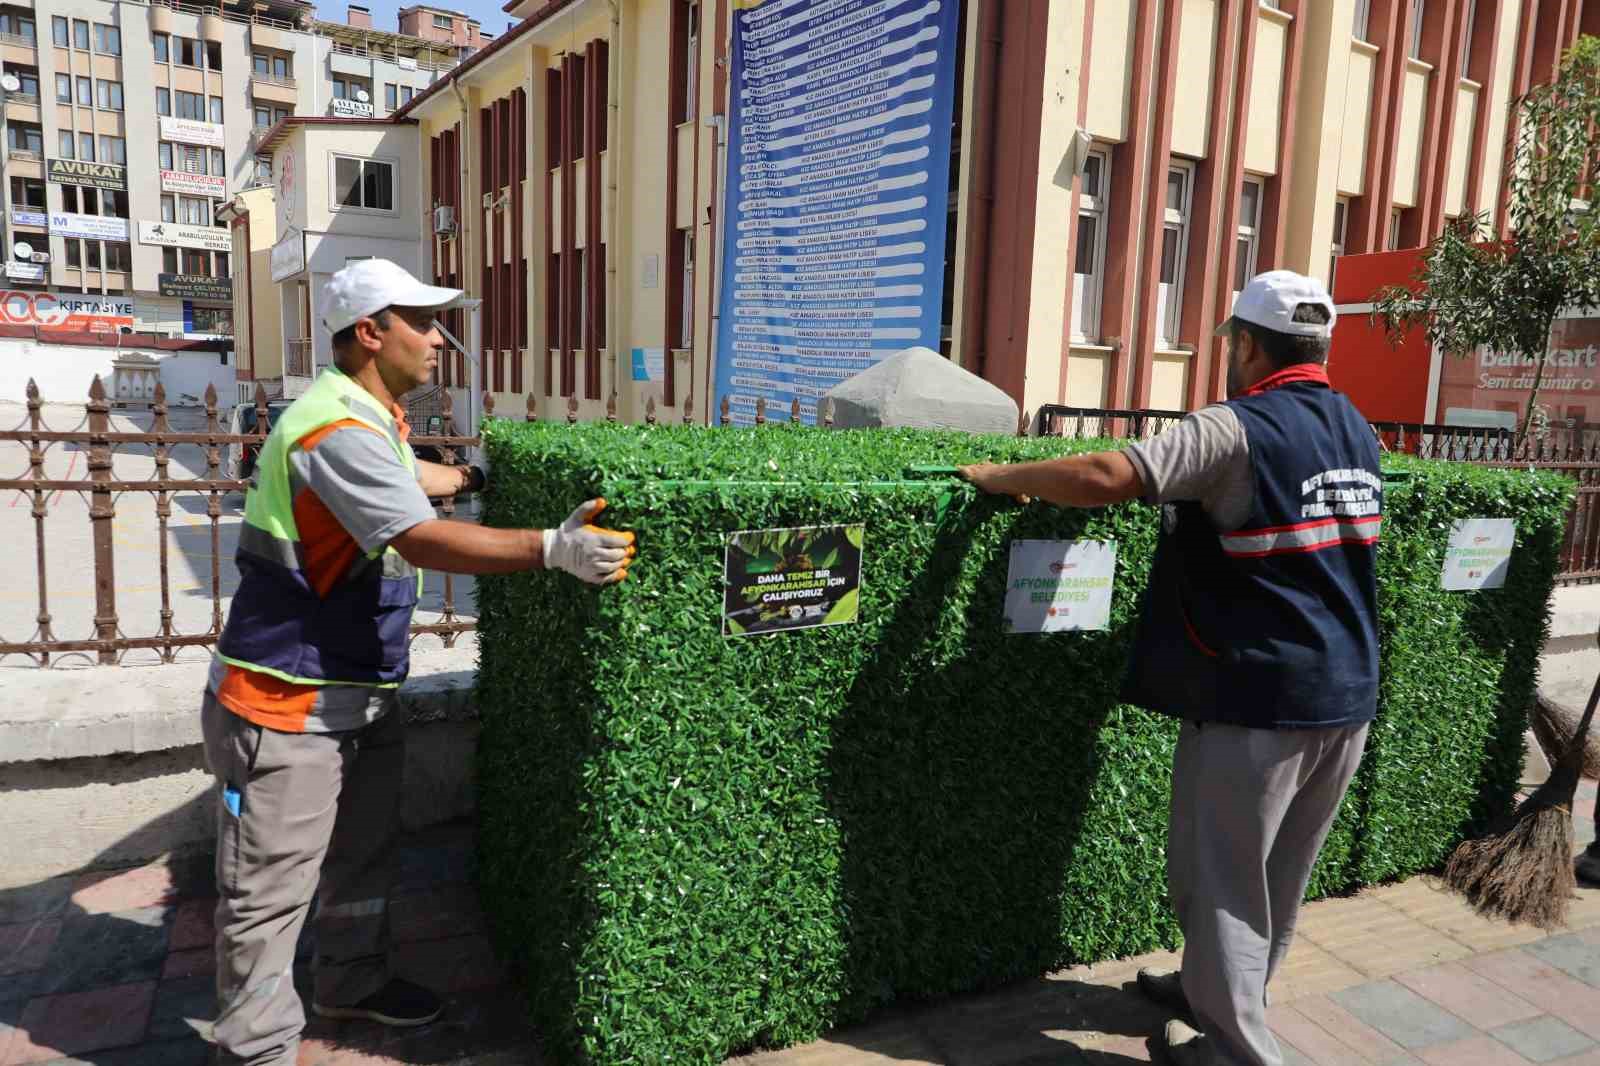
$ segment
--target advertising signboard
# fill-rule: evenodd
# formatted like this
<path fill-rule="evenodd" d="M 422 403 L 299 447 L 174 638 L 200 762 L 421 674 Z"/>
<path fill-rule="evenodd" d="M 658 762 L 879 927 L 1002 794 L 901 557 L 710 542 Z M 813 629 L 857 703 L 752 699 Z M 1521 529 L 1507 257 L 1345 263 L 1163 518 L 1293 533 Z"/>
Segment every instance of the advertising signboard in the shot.
<path fill-rule="evenodd" d="M 62 212 L 52 212 L 49 216 L 49 226 L 53 235 L 69 238 L 125 242 L 129 239 L 128 220 L 120 218 Z"/>
<path fill-rule="evenodd" d="M 199 225 L 190 225 L 142 220 L 139 223 L 139 242 L 143 244 L 228 252 L 232 250 L 231 231 L 225 228 Z"/>
<path fill-rule="evenodd" d="M 337 117 L 373 117 L 374 109 L 372 103 L 355 100 L 336 98 L 330 101 L 330 113 Z"/>
<path fill-rule="evenodd" d="M 171 116 L 159 116 L 159 130 L 161 139 L 169 141 L 220 148 L 224 146 L 224 128 L 220 125 L 197 120 L 178 118 Z"/>
<path fill-rule="evenodd" d="M 157 276 L 160 295 L 191 299 L 228 301 L 232 299 L 232 283 L 230 279 L 191 275 L 162 273 Z"/>
<path fill-rule="evenodd" d="M 0 323 L 34 327 L 44 330 L 84 332 L 115 332 L 122 326 L 134 327 L 135 323 L 135 303 L 133 297 L 14 290 L 0 291 Z"/>
<path fill-rule="evenodd" d="M 162 170 L 161 175 L 161 191 L 201 197 L 222 198 L 226 197 L 226 181 L 223 177 L 172 170 Z"/>
<path fill-rule="evenodd" d="M 302 232 L 291 227 L 282 239 L 273 246 L 270 257 L 271 280 L 275 282 L 282 281 L 304 271 L 306 266 L 304 236 Z"/>
<path fill-rule="evenodd" d="M 52 158 L 46 160 L 46 174 L 49 181 L 59 184 L 80 186 L 117 191 L 127 191 L 126 167 L 116 164 Z"/>

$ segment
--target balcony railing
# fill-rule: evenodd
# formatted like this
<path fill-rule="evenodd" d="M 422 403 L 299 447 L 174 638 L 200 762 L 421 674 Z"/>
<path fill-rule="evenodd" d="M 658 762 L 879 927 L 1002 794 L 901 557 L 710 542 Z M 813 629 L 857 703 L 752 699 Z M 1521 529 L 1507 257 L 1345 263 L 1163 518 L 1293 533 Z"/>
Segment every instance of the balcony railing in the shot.
<path fill-rule="evenodd" d="M 22 91 L 6 93 L 5 99 L 7 103 L 16 103 L 38 107 L 41 103 L 40 95 L 36 92 L 30 93 Z"/>
<path fill-rule="evenodd" d="M 0 44 L 7 44 L 30 48 L 37 48 L 37 42 L 36 38 L 8 32 L 0 32 Z"/>
<path fill-rule="evenodd" d="M 291 376 L 309 377 L 313 375 L 314 358 L 312 338 L 290 339 L 286 341 L 284 374 Z"/>
<path fill-rule="evenodd" d="M 226 21 L 244 25 L 257 25 L 299 32 L 310 32 L 293 22 L 262 16 L 247 16 L 234 11 L 220 10 L 218 5 L 202 5 L 181 0 L 150 0 L 152 6 L 165 8 L 181 13 L 194 15 L 219 17 Z"/>
<path fill-rule="evenodd" d="M 11 148 L 9 151 L 9 156 L 12 160 L 36 162 L 42 162 L 42 154 L 39 152 L 25 149 Z"/>
<path fill-rule="evenodd" d="M 398 52 L 335 41 L 331 46 L 334 53 L 360 58 L 376 59 L 398 64 L 403 60 L 413 63 L 420 69 L 435 71 L 446 71 L 454 68 L 459 63 L 453 58 L 437 61 L 420 56 L 407 56 Z"/>
<path fill-rule="evenodd" d="M 252 82 L 273 86 L 293 89 L 297 86 L 295 79 L 291 76 L 281 76 L 258 73 L 251 74 Z"/>

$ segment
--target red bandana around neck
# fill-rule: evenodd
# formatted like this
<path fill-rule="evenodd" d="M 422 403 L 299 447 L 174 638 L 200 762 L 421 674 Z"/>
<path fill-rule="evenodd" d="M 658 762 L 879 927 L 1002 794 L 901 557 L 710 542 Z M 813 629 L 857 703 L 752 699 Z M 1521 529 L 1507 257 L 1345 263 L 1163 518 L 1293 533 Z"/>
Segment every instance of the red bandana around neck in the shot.
<path fill-rule="evenodd" d="M 1257 395 L 1285 385 L 1303 382 L 1312 382 L 1331 387 L 1325 364 L 1300 363 L 1266 376 L 1242 392 L 1239 398 Z"/>

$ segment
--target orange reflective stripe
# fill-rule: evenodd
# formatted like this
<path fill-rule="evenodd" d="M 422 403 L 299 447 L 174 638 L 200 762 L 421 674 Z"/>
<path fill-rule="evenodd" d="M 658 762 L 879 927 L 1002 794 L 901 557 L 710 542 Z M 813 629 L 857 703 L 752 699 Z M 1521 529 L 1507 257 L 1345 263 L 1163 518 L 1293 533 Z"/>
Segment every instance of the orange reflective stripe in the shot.
<path fill-rule="evenodd" d="M 303 550 L 303 571 L 318 596 L 324 598 L 361 555 L 359 545 L 344 528 L 324 502 L 311 489 L 304 489 L 293 500 L 293 511 Z"/>
<path fill-rule="evenodd" d="M 216 692 L 217 700 L 234 713 L 259 726 L 281 732 L 304 733 L 306 721 L 314 709 L 318 694 L 318 686 L 295 684 L 258 672 L 230 665 Z"/>
<path fill-rule="evenodd" d="M 309 451 L 313 449 L 323 440 L 334 432 L 342 428 L 353 427 L 364 429 L 374 433 L 379 431 L 358 419 L 344 419 L 330 423 L 308 433 L 302 437 L 296 443 L 301 449 Z"/>

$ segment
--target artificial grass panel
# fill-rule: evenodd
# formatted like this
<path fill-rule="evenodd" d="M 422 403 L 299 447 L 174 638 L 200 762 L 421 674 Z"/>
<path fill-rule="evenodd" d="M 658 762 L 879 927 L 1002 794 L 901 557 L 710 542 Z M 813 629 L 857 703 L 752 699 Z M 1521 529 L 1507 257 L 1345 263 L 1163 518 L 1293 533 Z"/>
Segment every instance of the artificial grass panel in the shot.
<path fill-rule="evenodd" d="M 1138 504 L 1089 512 L 1012 505 L 947 480 L 903 481 L 909 465 L 1057 456 L 1094 443 L 906 431 L 732 430 L 491 423 L 486 437 L 497 476 L 485 520 L 494 525 L 554 525 L 586 494 L 610 499 L 606 522 L 639 533 L 641 557 L 624 587 L 595 593 L 559 576 L 520 575 L 480 580 L 480 866 L 485 897 L 504 955 L 522 963 L 535 1016 L 564 1059 L 597 1063 L 717 1063 L 734 1048 L 801 1042 L 889 1000 L 985 987 L 1068 964 L 1174 945 L 1178 933 L 1165 901 L 1163 852 L 1174 722 L 1116 702 L 1156 533 L 1158 510 Z M 1465 656 L 1473 668 L 1453 672 L 1438 643 L 1481 633 L 1439 623 L 1440 604 L 1476 618 L 1474 594 L 1436 592 L 1444 539 L 1439 494 L 1470 515 L 1501 499 L 1520 511 L 1514 623 L 1549 592 L 1554 552 L 1523 552 L 1522 522 L 1557 530 L 1564 489 L 1555 479 L 1427 464 L 1389 502 L 1384 544 L 1385 671 L 1385 719 L 1314 875 L 1314 895 L 1421 868 L 1514 789 L 1522 723 L 1507 701 L 1527 692 L 1520 648 L 1537 649 L 1543 631 L 1511 641 L 1517 652 Z M 860 624 L 766 637 L 721 637 L 723 536 L 732 530 L 865 523 Z M 1007 636 L 1000 628 L 1009 543 L 1016 538 L 1116 540 L 1119 565 L 1108 632 Z M 1452 788 L 1412 787 L 1405 778 L 1418 753 L 1447 740 L 1462 750 L 1441 769 Z"/>

